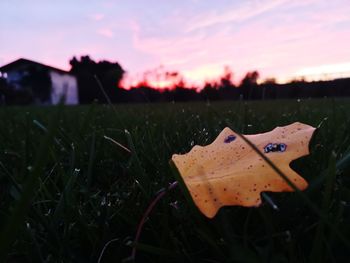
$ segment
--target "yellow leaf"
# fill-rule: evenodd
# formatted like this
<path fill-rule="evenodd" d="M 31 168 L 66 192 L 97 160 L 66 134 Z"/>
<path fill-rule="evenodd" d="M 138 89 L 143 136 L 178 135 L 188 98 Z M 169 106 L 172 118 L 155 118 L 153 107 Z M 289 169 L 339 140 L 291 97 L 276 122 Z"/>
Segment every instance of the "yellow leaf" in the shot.
<path fill-rule="evenodd" d="M 289 192 L 294 190 L 277 173 L 273 168 L 262 159 L 260 155 L 231 129 L 225 128 L 219 135 L 214 142 L 206 146 L 194 146 L 190 152 L 182 155 L 174 154 L 171 159 L 175 164 L 196 205 L 203 214 L 210 218 L 214 217 L 218 210 L 223 206 L 236 205 L 248 207 L 261 205 L 261 192 Z M 309 154 L 309 142 L 316 128 L 305 124 L 296 122 L 287 126 L 278 127 L 271 131 L 266 133 L 244 136 L 250 141 L 283 172 L 298 189 L 303 190 L 309 185 L 303 178 L 290 168 L 290 162 L 296 159 Z"/>

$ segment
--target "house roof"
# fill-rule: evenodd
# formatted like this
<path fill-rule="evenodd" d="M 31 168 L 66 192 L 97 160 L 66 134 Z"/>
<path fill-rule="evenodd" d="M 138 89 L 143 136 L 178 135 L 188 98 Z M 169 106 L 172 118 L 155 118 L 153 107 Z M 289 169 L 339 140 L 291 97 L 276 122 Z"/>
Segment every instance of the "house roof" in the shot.
<path fill-rule="evenodd" d="M 44 67 L 62 74 L 66 74 L 75 75 L 67 71 L 50 66 L 37 62 L 30 60 L 22 58 L 21 58 L 2 66 L 1 68 L 0 66 L 0 71 L 4 71 L 15 70 L 20 67 L 22 66 L 33 65 L 37 66 Z"/>

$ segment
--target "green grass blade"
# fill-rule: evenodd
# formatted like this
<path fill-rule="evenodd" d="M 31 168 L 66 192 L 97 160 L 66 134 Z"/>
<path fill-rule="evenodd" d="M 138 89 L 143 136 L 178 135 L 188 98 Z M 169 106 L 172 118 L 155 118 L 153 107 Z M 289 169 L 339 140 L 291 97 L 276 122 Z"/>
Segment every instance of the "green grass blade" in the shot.
<path fill-rule="evenodd" d="M 90 149 L 88 165 L 87 172 L 87 181 L 86 185 L 87 189 L 87 193 L 90 188 L 92 180 L 93 172 L 93 167 L 95 158 L 96 148 L 96 135 L 95 130 L 92 135 Z"/>
<path fill-rule="evenodd" d="M 77 179 L 79 172 L 79 170 L 75 169 L 72 173 L 62 193 L 59 201 L 56 207 L 53 217 L 53 224 L 57 224 L 59 220 L 63 218 L 64 214 L 64 210 L 67 204 L 69 204 L 69 206 L 74 206 L 74 204 L 72 196 L 74 192 L 73 188 Z"/>
<path fill-rule="evenodd" d="M 148 188 L 149 182 L 150 184 L 149 178 L 147 178 L 147 174 L 145 172 L 141 162 L 137 154 L 137 152 L 131 135 L 129 131 L 125 129 L 125 134 L 126 134 L 129 146 L 128 148 L 129 148 L 131 152 L 132 163 L 133 165 L 134 163 L 135 171 L 134 175 L 138 186 L 142 192 L 146 197 L 150 197 L 150 195 L 147 190 Z"/>
<path fill-rule="evenodd" d="M 17 236 L 18 231 L 24 224 L 26 215 L 31 205 L 32 199 L 34 196 L 38 187 L 40 177 L 48 160 L 49 155 L 47 154 L 51 146 L 54 141 L 54 136 L 57 131 L 61 109 L 59 106 L 55 115 L 51 120 L 48 130 L 40 144 L 33 167 L 33 169 L 29 174 L 23 187 L 23 190 L 20 198 L 15 204 L 10 216 L 7 220 L 1 231 L 0 236 L 0 262 L 4 262 L 8 252 L 13 242 Z"/>
<path fill-rule="evenodd" d="M 310 254 L 310 262 L 325 262 L 326 259 L 324 254 L 325 250 L 324 245 L 324 240 L 326 239 L 325 232 L 325 227 L 326 225 L 324 220 L 320 219 L 316 232 Z M 327 180 L 326 181 L 324 197 L 322 203 L 322 213 L 327 215 L 332 199 L 332 192 L 333 192 L 336 175 L 336 167 L 335 154 L 332 154 L 329 161 L 328 172 Z"/>

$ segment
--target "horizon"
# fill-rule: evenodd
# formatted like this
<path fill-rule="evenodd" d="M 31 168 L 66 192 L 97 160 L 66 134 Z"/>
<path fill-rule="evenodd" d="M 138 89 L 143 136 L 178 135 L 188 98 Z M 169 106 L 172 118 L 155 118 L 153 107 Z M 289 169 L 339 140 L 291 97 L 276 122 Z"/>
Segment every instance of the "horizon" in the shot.
<path fill-rule="evenodd" d="M 246 72 L 256 70 L 260 73 L 261 79 L 274 78 L 280 83 L 303 77 L 307 80 L 325 79 L 350 76 L 350 52 L 347 47 L 350 42 L 350 7 L 345 0 L 337 0 L 332 2 L 309 0 L 301 2 L 281 0 L 239 1 L 220 0 L 215 2 L 193 0 L 172 2 L 138 1 L 138 4 L 113 1 L 92 1 L 87 4 L 83 1 L 52 3 L 48 3 L 42 0 L 32 1 L 1 1 L 0 7 L 3 12 L 0 25 L 2 48 L 0 59 L 1 66 L 20 58 L 25 58 L 69 71 L 69 60 L 74 56 L 88 55 L 96 61 L 105 60 L 119 63 L 129 75 L 123 82 L 127 85 L 134 85 L 146 78 L 156 88 L 168 84 L 159 78 L 159 71 L 179 72 L 188 85 L 198 85 L 208 81 L 212 81 L 223 75 L 225 67 L 229 67 L 233 73 L 233 81 L 237 82 Z"/>

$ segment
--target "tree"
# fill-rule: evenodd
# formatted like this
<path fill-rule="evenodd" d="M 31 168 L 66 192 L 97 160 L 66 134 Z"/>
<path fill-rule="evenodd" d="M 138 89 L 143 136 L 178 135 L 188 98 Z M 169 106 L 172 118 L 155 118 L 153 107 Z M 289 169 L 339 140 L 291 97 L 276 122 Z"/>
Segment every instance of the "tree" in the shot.
<path fill-rule="evenodd" d="M 175 85 L 175 86 L 171 91 L 173 98 L 174 101 L 182 101 L 180 102 L 189 101 L 194 101 L 198 100 L 199 96 L 196 90 L 192 88 L 187 88 L 186 85 L 185 81 L 182 79 L 180 79 Z"/>
<path fill-rule="evenodd" d="M 105 60 L 97 62 L 93 60 L 88 56 L 81 56 L 79 61 L 75 56 L 70 60 L 71 70 L 70 72 L 76 75 L 78 79 L 79 93 L 79 98 L 81 103 L 90 103 L 96 99 L 101 102 L 106 102 L 106 99 L 99 85 L 98 81 L 99 81 L 107 95 L 112 102 L 117 102 L 124 101 L 124 92 L 119 86 L 125 72 L 121 66 L 116 62 L 110 62 Z"/>
<path fill-rule="evenodd" d="M 250 99 L 255 99 L 258 97 L 256 93 L 256 91 L 253 95 L 254 90 L 257 86 L 257 81 L 259 77 L 259 73 L 256 71 L 251 71 L 253 72 L 248 72 L 242 80 L 240 85 L 241 93 L 241 94 L 245 100 Z"/>
<path fill-rule="evenodd" d="M 220 78 L 220 82 L 218 91 L 220 98 L 221 99 L 226 100 L 230 100 L 237 99 L 239 96 L 239 91 L 233 83 L 233 73 L 229 67 L 225 67 L 224 73 L 222 77 Z"/>
<path fill-rule="evenodd" d="M 204 99 L 208 101 L 212 101 L 219 100 L 218 86 L 216 83 L 212 83 L 206 82 L 203 89 L 202 89 L 200 93 Z"/>

